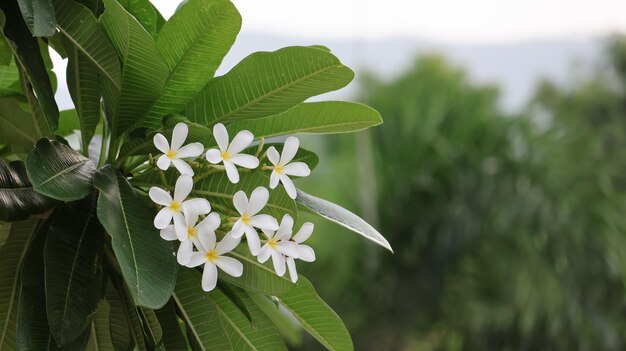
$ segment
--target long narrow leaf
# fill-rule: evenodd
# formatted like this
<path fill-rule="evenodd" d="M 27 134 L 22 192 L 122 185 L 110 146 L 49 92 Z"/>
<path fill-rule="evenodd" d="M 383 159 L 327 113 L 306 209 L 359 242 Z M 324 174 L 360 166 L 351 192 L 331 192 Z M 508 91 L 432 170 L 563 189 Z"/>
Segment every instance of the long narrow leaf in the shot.
<path fill-rule="evenodd" d="M 55 33 L 56 29 L 55 27 L 56 23 L 54 9 L 51 0 L 17 0 L 23 16 L 33 36 L 40 37 L 46 37 L 51 36 Z"/>

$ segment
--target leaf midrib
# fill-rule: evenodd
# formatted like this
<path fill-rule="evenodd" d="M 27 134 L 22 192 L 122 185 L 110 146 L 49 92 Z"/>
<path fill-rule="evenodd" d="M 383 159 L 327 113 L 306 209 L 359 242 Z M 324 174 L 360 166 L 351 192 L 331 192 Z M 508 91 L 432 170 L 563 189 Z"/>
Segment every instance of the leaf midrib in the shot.
<path fill-rule="evenodd" d="M 36 188 L 40 188 L 56 178 L 74 170 L 79 167 L 80 167 L 89 162 L 91 162 L 91 161 L 87 159 L 82 161 L 67 168 L 66 168 L 40 183 Z"/>
<path fill-rule="evenodd" d="M 135 272 L 135 281 L 136 285 L 135 290 L 139 295 L 139 285 L 140 287 L 139 278 L 139 273 L 138 275 L 139 270 L 136 257 L 133 242 L 130 233 L 130 228 L 129 228 L 125 209 L 123 204 L 120 185 L 118 180 L 118 176 L 115 172 L 113 175 L 115 180 L 116 185 L 118 189 L 119 197 L 119 203 L 122 214 L 124 225 L 126 229 L 126 232 L 131 251 L 131 255 L 133 259 L 133 263 Z"/>

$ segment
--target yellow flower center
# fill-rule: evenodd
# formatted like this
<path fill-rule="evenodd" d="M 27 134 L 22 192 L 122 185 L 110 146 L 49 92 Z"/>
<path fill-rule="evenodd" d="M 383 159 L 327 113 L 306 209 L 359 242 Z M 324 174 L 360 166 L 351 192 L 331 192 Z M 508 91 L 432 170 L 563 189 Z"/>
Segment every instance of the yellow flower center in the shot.
<path fill-rule="evenodd" d="M 276 240 L 272 238 L 273 239 L 269 239 L 267 243 L 268 243 L 269 247 L 273 249 L 276 249 L 277 245 L 278 244 Z"/>
<path fill-rule="evenodd" d="M 180 203 L 176 201 L 172 201 L 168 207 L 171 211 L 176 213 L 180 212 L 182 206 L 181 203 Z"/>
<path fill-rule="evenodd" d="M 195 228 L 190 226 L 188 228 L 188 238 L 192 238 L 196 236 L 197 234 L 197 232 Z"/>
<path fill-rule="evenodd" d="M 211 249 L 213 250 L 209 250 L 206 254 L 206 257 L 207 261 L 211 262 L 215 261 L 218 257 L 218 254 L 216 250 L 215 249 Z"/>
<path fill-rule="evenodd" d="M 243 214 L 241 218 L 241 219 L 243 223 L 243 224 L 248 225 L 251 218 L 250 217 L 248 214 Z"/>
<path fill-rule="evenodd" d="M 171 150 L 169 150 L 166 154 L 166 156 L 170 159 L 174 159 L 176 156 L 177 155 L 175 151 Z"/>
<path fill-rule="evenodd" d="M 227 151 L 222 151 L 221 154 L 221 156 L 223 160 L 226 160 L 230 159 L 231 156 L 230 155 Z"/>
<path fill-rule="evenodd" d="M 280 164 L 277 164 L 274 168 L 274 169 L 277 173 L 282 174 L 283 170 L 284 170 L 284 166 L 283 165 L 279 163 Z"/>

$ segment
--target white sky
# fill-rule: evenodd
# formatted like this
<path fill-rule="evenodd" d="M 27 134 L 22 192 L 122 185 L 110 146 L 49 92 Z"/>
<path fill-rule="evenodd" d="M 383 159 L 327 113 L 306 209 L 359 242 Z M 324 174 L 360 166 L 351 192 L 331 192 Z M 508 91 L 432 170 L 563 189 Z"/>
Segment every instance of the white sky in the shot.
<path fill-rule="evenodd" d="M 321 38 L 351 38 L 368 39 L 392 36 L 407 36 L 436 41 L 463 43 L 501 42 L 518 40 L 601 35 L 618 31 L 626 33 L 626 0 L 411 0 L 233 0 L 243 17 L 243 31 L 264 32 Z M 152 0 L 167 18 L 175 11 L 179 0 Z"/>

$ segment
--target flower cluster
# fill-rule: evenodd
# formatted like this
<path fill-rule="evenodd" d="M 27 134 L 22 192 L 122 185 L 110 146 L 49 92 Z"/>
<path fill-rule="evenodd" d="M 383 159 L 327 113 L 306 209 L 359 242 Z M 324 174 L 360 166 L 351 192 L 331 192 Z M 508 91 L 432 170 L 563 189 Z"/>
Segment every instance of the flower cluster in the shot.
<path fill-rule="evenodd" d="M 234 277 L 240 277 L 243 273 L 243 265 L 232 252 L 239 244 L 244 234 L 250 253 L 264 264 L 271 257 L 276 274 L 283 277 L 288 269 L 292 282 L 298 281 L 295 259 L 311 262 L 316 259 L 312 247 L 303 244 L 310 236 L 315 228 L 311 222 L 305 224 L 293 235 L 294 220 L 289 214 L 284 215 L 279 224 L 276 218 L 262 212 L 270 197 L 268 189 L 261 187 L 254 188 L 249 197 L 242 189 L 233 195 L 233 205 L 239 215 L 230 217 L 216 211 L 206 199 L 189 197 L 193 189 L 193 168 L 182 158 L 193 158 L 201 156 L 205 147 L 199 143 L 193 143 L 183 146 L 188 134 L 187 124 L 179 123 L 174 127 L 171 143 L 159 132 L 153 139 L 156 148 L 164 153 L 157 160 L 156 164 L 159 169 L 166 170 L 173 164 L 180 174 L 173 189 L 173 195 L 160 187 L 153 187 L 148 191 L 151 200 L 162 207 L 153 220 L 163 239 L 178 242 L 177 260 L 179 264 L 190 268 L 203 265 L 202 289 L 209 292 L 217 285 L 218 269 Z M 224 124 L 215 124 L 213 134 L 219 149 L 209 149 L 205 155 L 207 161 L 214 165 L 216 169 L 225 171 L 228 178 L 235 185 L 240 179 L 237 167 L 252 169 L 259 167 L 260 161 L 256 156 L 242 153 L 255 139 L 249 131 L 240 131 L 229 143 L 229 136 Z M 299 148 L 299 140 L 294 137 L 287 137 L 280 155 L 274 146 L 267 149 L 266 156 L 273 166 L 262 169 L 270 170 L 269 187 L 274 190 L 281 182 L 290 198 L 295 198 L 297 194 L 295 186 L 289 176 L 303 177 L 310 174 L 310 168 L 303 162 L 292 162 Z M 259 231 L 267 238 L 261 241 Z M 222 241 L 216 241 L 219 234 Z"/>

